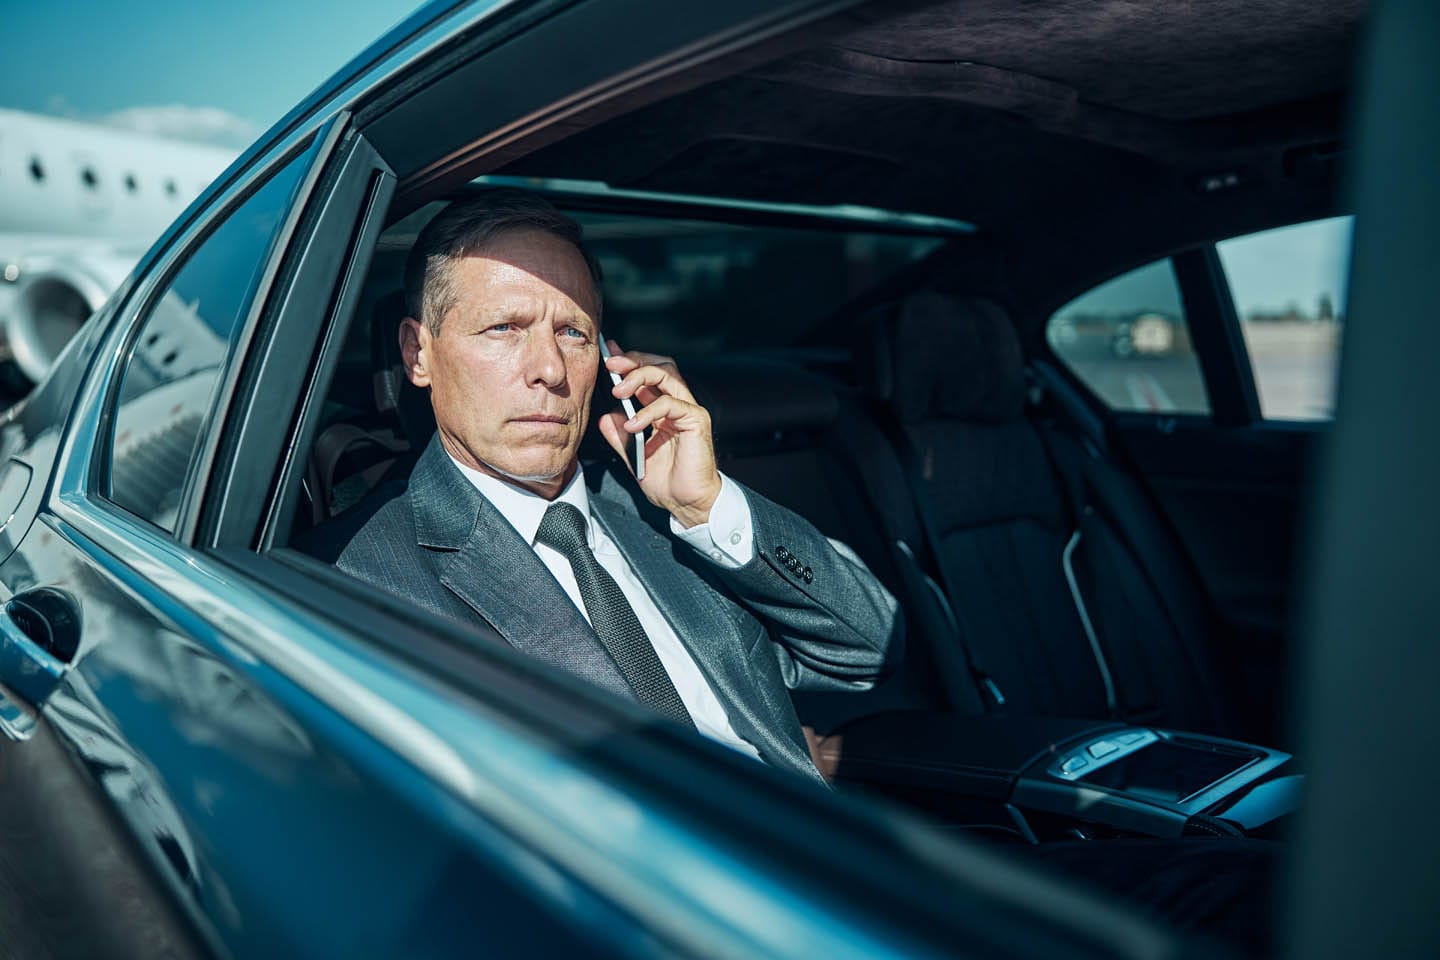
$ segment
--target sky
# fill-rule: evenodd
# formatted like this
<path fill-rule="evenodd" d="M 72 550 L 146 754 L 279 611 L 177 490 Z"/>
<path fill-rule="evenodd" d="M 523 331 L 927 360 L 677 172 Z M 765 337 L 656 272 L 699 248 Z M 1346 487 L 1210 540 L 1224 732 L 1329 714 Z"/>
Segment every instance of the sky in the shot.
<path fill-rule="evenodd" d="M 1353 222 L 1351 217 L 1337 217 L 1325 220 L 1272 230 L 1220 243 L 1217 247 L 1239 314 L 1244 317 L 1256 312 L 1282 313 L 1293 305 L 1313 317 L 1321 295 L 1328 297 L 1336 310 L 1342 313 L 1346 295 Z"/>
<path fill-rule="evenodd" d="M 0 107 L 95 121 L 237 148 L 244 147 L 360 51 L 423 4 L 418 0 L 252 0 L 242 3 L 178 2 L 135 0 L 111 4 L 65 0 L 0 0 L 6 40 L 0 66 Z"/>

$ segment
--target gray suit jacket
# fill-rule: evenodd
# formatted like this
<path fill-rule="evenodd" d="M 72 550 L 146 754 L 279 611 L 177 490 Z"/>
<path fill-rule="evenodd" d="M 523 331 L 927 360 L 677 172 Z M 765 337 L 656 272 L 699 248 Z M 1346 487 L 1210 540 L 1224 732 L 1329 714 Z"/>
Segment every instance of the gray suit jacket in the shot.
<path fill-rule="evenodd" d="M 737 733 L 773 765 L 817 777 L 787 689 L 864 690 L 900 656 L 902 628 L 896 602 L 857 559 L 838 550 L 808 522 L 742 486 L 753 516 L 755 558 L 739 570 L 724 570 L 669 535 L 666 516 L 647 502 L 632 483 L 602 471 L 587 475 L 592 513 L 621 551 L 719 696 Z M 434 437 L 403 485 L 383 486 L 334 523 L 318 529 L 302 547 L 356 577 L 458 622 L 486 622 L 517 649 L 633 701 L 635 696 L 589 624 L 531 548 L 455 466 Z"/>

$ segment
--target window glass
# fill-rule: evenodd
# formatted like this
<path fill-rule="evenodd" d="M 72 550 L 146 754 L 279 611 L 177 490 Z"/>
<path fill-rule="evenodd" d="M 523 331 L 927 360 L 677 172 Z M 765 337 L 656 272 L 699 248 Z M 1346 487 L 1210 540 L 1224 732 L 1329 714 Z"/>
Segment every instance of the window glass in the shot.
<path fill-rule="evenodd" d="M 1210 405 L 1198 359 L 1193 351 L 1179 289 L 1170 259 L 1154 262 L 1117 277 L 1073 299 L 1050 318 L 1045 333 L 1054 354 L 1111 408 L 1132 412 L 1209 414 Z"/>
<path fill-rule="evenodd" d="M 1248 351 L 1263 415 L 1268 419 L 1303 420 L 1329 419 L 1333 414 L 1336 367 L 1338 363 L 1354 218 L 1338 217 L 1256 233 L 1217 244 L 1217 252 L 1227 276 Z"/>
<path fill-rule="evenodd" d="M 122 375 L 111 440 L 108 497 L 117 504 L 164 529 L 174 531 L 184 481 L 215 400 L 223 369 L 242 327 L 271 246 L 308 159 L 308 154 L 298 157 L 237 208 L 191 255 L 161 295 L 151 305 Z"/>
<path fill-rule="evenodd" d="M 697 220 L 640 218 L 615 214 L 571 213 L 583 225 L 586 239 L 600 261 L 604 275 L 606 332 L 625 347 L 672 355 L 822 342 L 829 314 L 943 243 L 938 237 L 739 225 Z"/>

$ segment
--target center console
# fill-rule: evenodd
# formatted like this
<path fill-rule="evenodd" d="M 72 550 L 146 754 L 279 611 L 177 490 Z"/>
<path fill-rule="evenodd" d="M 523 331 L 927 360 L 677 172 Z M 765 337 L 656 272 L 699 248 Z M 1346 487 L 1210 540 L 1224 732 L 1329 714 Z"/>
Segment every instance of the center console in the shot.
<path fill-rule="evenodd" d="M 1279 750 L 1215 737 L 1114 723 L 1041 717 L 962 716 L 920 713 L 885 713 L 848 724 L 839 735 L 836 781 L 917 805 L 952 824 L 1007 829 L 1031 840 L 1130 835 L 1165 837 L 1262 833 L 1297 807 L 1303 778 L 1295 774 L 1292 756 Z"/>

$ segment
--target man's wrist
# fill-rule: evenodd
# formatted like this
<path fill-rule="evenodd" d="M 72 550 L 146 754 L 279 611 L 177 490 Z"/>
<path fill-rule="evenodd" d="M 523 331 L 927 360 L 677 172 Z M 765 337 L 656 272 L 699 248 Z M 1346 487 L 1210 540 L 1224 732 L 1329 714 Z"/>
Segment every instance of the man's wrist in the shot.
<path fill-rule="evenodd" d="M 721 489 L 709 511 L 707 521 L 687 528 L 672 514 L 670 520 L 671 533 L 719 566 L 729 569 L 740 569 L 754 558 L 753 539 L 753 521 L 749 503 L 743 491 L 732 479 L 720 474 Z"/>
<path fill-rule="evenodd" d="M 713 491 L 705 498 L 697 503 L 679 506 L 671 511 L 671 515 L 680 526 L 687 529 L 703 524 L 708 523 L 711 511 L 723 487 L 717 477 Z"/>

